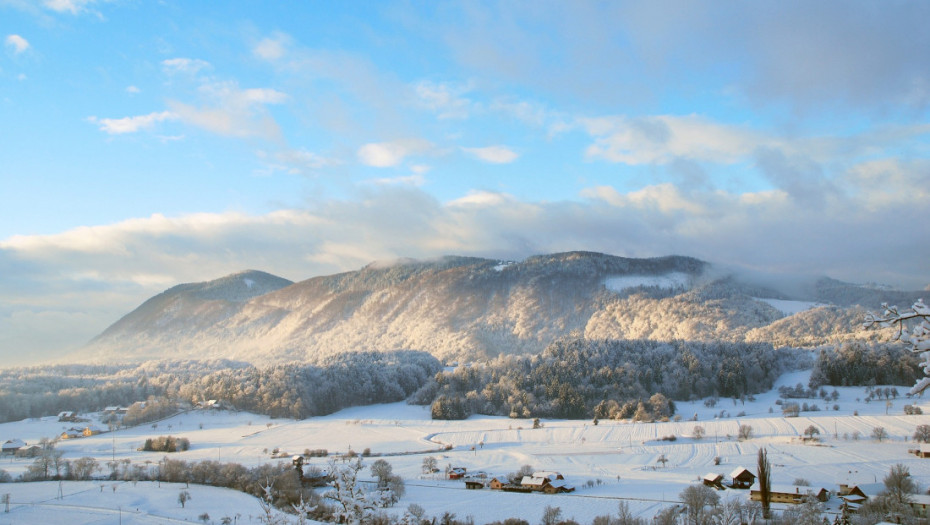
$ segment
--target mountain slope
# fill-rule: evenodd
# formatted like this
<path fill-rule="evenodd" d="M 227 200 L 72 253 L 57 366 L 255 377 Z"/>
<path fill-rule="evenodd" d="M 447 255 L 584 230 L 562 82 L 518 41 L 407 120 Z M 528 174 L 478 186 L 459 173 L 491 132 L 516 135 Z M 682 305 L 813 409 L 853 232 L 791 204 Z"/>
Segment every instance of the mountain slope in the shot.
<path fill-rule="evenodd" d="M 609 339 L 766 340 L 815 342 L 833 337 L 836 331 L 853 332 L 857 327 L 841 326 L 849 320 L 844 310 L 804 318 L 809 322 L 784 322 L 785 315 L 755 296 L 785 299 L 781 293 L 731 279 L 711 280 L 707 263 L 692 258 L 676 256 L 647 259 L 632 259 L 587 252 L 572 252 L 532 257 L 518 263 L 466 257 L 447 257 L 426 261 L 405 260 L 371 264 L 359 270 L 292 283 L 260 272 L 247 272 L 204 283 L 177 286 L 149 300 L 94 339 L 75 360 L 138 360 L 150 358 L 224 358 L 260 363 L 295 361 L 316 362 L 328 355 L 354 351 L 411 349 L 423 350 L 445 359 L 481 359 L 501 354 L 539 352 L 554 339 L 570 333 Z M 799 333 L 812 320 L 829 325 L 811 336 Z"/>

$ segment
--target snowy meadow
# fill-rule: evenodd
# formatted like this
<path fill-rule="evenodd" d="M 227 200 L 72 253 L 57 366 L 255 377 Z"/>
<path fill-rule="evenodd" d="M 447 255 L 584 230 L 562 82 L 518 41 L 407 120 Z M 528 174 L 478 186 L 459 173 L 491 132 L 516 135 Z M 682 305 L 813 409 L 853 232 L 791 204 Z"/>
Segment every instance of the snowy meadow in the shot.
<path fill-rule="evenodd" d="M 411 504 L 418 504 L 429 517 L 449 514 L 483 523 L 515 517 L 538 523 L 546 507 L 558 507 L 563 517 L 589 524 L 596 516 L 615 515 L 622 500 L 635 515 L 649 519 L 663 509 L 680 504 L 680 493 L 711 471 L 725 476 L 740 466 L 754 471 L 758 449 L 765 447 L 772 465 L 774 484 L 790 484 L 801 479 L 835 493 L 839 484 L 880 483 L 893 464 L 904 464 L 924 491 L 930 484 L 930 461 L 909 454 L 916 425 L 930 423 L 930 416 L 904 414 L 904 405 L 914 405 L 930 412 L 930 403 L 902 398 L 867 402 L 864 387 L 838 387 L 835 401 L 814 400 L 820 410 L 803 412 L 797 417 L 782 417 L 778 387 L 808 383 L 809 371 L 783 374 L 773 390 L 746 400 L 721 399 L 713 406 L 704 400 L 677 403 L 677 417 L 667 422 L 541 420 L 535 429 L 533 420 L 475 415 L 463 421 L 432 421 L 428 408 L 398 403 L 349 408 L 331 415 L 300 420 L 274 419 L 256 414 L 210 409 L 192 410 L 152 423 L 56 443 L 66 460 L 92 456 L 100 466 L 93 480 L 2 484 L 0 494 L 9 494 L 9 512 L 0 512 L 0 523 L 165 523 L 200 521 L 207 523 L 258 523 L 263 512 L 256 497 L 233 490 L 182 484 L 109 480 L 109 464 L 122 463 L 152 472 L 166 456 L 190 463 L 205 460 L 240 463 L 248 468 L 275 462 L 290 465 L 292 455 L 325 448 L 330 457 L 353 452 L 364 456 L 360 480 L 374 487 L 368 466 L 377 459 L 385 459 L 405 482 L 405 495 L 384 513 L 401 516 Z M 537 471 L 559 471 L 575 490 L 565 494 L 517 493 L 466 489 L 463 480 L 447 480 L 446 467 L 462 467 L 477 481 L 504 477 L 526 465 Z M 0 424 L 0 438 L 24 440 L 28 445 L 57 436 L 74 424 L 49 417 Z M 172 453 L 141 451 L 145 440 L 166 434 L 188 439 L 190 450 Z M 4 455 L 1 467 L 14 478 L 25 473 L 34 460 Z M 726 489 L 719 496 L 747 501 L 749 491 Z M 422 466 L 426 457 L 435 457 L 439 472 L 424 474 Z M 326 470 L 329 458 L 311 457 L 306 463 Z M 802 439 L 812 425 L 820 432 L 814 442 Z M 871 437 L 875 428 L 884 428 L 888 437 L 879 442 Z M 832 497 L 825 509 L 837 513 L 839 499 Z M 191 497 L 182 508 L 178 494 L 186 490 Z M 751 427 L 751 435 L 739 440 L 740 427 Z M 88 414 L 91 425 L 100 414 Z"/>

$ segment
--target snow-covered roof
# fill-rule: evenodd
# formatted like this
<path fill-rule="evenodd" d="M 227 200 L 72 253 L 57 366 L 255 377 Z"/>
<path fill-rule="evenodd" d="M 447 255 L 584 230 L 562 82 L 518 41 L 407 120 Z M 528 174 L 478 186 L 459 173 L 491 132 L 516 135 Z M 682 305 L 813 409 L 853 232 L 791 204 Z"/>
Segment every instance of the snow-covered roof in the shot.
<path fill-rule="evenodd" d="M 719 481 L 723 476 L 722 474 L 716 473 L 708 473 L 702 478 L 705 480 L 715 482 Z"/>
<path fill-rule="evenodd" d="M 546 478 L 542 477 L 528 476 L 524 476 L 521 481 L 521 485 L 528 486 L 541 486 L 549 480 Z"/>
<path fill-rule="evenodd" d="M 884 483 L 877 482 L 873 483 L 858 484 L 850 487 L 850 491 L 856 489 L 867 497 L 871 498 L 876 496 L 880 493 L 886 489 Z"/>
<path fill-rule="evenodd" d="M 538 471 L 533 474 L 533 477 L 544 478 L 551 480 L 555 480 L 562 476 L 560 473 L 555 471 Z"/>
<path fill-rule="evenodd" d="M 744 473 L 748 473 L 750 475 L 754 478 L 755 478 L 755 474 L 743 467 L 738 467 L 730 473 L 730 477 L 733 478 L 737 478 L 744 474 Z"/>
<path fill-rule="evenodd" d="M 0 446 L 0 449 L 6 450 L 13 449 L 21 448 L 27 445 L 26 443 L 20 439 L 12 439 L 7 441 Z"/>

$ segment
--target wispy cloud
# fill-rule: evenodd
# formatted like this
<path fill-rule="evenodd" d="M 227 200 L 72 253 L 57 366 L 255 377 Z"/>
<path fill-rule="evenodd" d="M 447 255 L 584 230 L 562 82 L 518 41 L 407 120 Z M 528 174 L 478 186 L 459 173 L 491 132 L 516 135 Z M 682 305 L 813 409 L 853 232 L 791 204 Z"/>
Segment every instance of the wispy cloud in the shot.
<path fill-rule="evenodd" d="M 153 127 L 157 123 L 171 120 L 175 120 L 180 117 L 173 112 L 167 111 L 156 112 L 145 115 L 134 116 L 119 118 L 98 118 L 94 116 L 89 117 L 88 121 L 98 125 L 99 129 L 109 134 L 122 134 L 133 133 Z"/>
<path fill-rule="evenodd" d="M 5 39 L 5 44 L 13 53 L 17 55 L 27 51 L 30 47 L 29 41 L 17 34 L 10 34 Z"/>
<path fill-rule="evenodd" d="M 498 145 L 492 146 L 471 148 L 463 147 L 461 149 L 468 154 L 485 162 L 496 164 L 508 164 L 513 162 L 519 158 L 519 154 L 504 146 Z"/>
<path fill-rule="evenodd" d="M 428 152 L 432 146 L 431 142 L 421 139 L 402 139 L 394 141 L 377 143 L 369 143 L 364 145 L 359 148 L 357 154 L 359 161 L 363 164 L 370 166 L 383 168 L 397 166 L 408 156 Z"/>
<path fill-rule="evenodd" d="M 67 12 L 73 14 L 77 14 L 86 11 L 88 6 L 94 4 L 98 0 L 44 0 L 43 5 L 50 10 L 58 12 Z"/>
<path fill-rule="evenodd" d="M 200 59 L 180 58 L 164 59 L 161 64 L 164 71 L 168 74 L 181 74 L 194 75 L 203 70 L 211 67 L 210 63 Z"/>
<path fill-rule="evenodd" d="M 272 36 L 261 39 L 252 49 L 253 54 L 259 58 L 271 62 L 279 60 L 283 58 L 287 52 L 288 48 L 293 45 L 293 41 L 288 35 L 278 32 Z"/>
<path fill-rule="evenodd" d="M 271 152 L 263 150 L 259 150 L 257 154 L 259 158 L 266 162 L 268 168 L 267 173 L 280 170 L 292 174 L 305 174 L 317 171 L 326 167 L 340 164 L 339 159 L 329 158 L 305 149 L 285 149 Z"/>
<path fill-rule="evenodd" d="M 683 116 L 661 115 L 635 118 L 621 117 L 584 118 L 579 121 L 596 140 L 585 152 L 589 158 L 600 158 L 609 161 L 633 165 L 644 164 L 666 164 L 678 158 L 729 164 L 744 160 L 760 147 L 777 145 L 775 140 L 748 128 L 717 123 L 695 115 Z"/>
<path fill-rule="evenodd" d="M 169 109 L 183 122 L 220 135 L 238 137 L 260 137 L 270 139 L 278 139 L 281 135 L 280 128 L 264 107 L 264 105 L 285 103 L 289 98 L 286 94 L 277 90 L 268 88 L 259 88 L 241 89 L 236 82 L 208 82 L 200 86 L 199 91 L 206 104 L 199 106 L 176 101 L 169 101 Z"/>
<path fill-rule="evenodd" d="M 444 83 L 436 83 L 422 80 L 414 85 L 414 90 L 421 104 L 425 107 L 437 113 L 439 119 L 462 118 L 468 118 L 473 110 L 477 107 L 476 103 L 463 96 L 470 88 L 466 86 Z"/>

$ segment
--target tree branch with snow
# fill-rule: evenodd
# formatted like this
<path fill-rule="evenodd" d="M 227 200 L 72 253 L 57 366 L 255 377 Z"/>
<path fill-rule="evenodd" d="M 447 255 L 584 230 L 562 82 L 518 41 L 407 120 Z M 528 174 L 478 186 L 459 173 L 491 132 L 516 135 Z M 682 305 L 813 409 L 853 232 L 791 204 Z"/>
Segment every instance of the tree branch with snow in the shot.
<path fill-rule="evenodd" d="M 921 298 L 909 309 L 899 310 L 897 306 L 888 306 L 886 302 L 882 304 L 883 312 L 880 316 L 872 312 L 867 312 L 863 325 L 864 329 L 897 327 L 895 339 L 904 343 L 912 353 L 920 354 L 921 360 L 919 364 L 926 376 L 919 379 L 910 390 L 911 394 L 920 394 L 930 386 L 930 306 L 926 305 Z"/>

